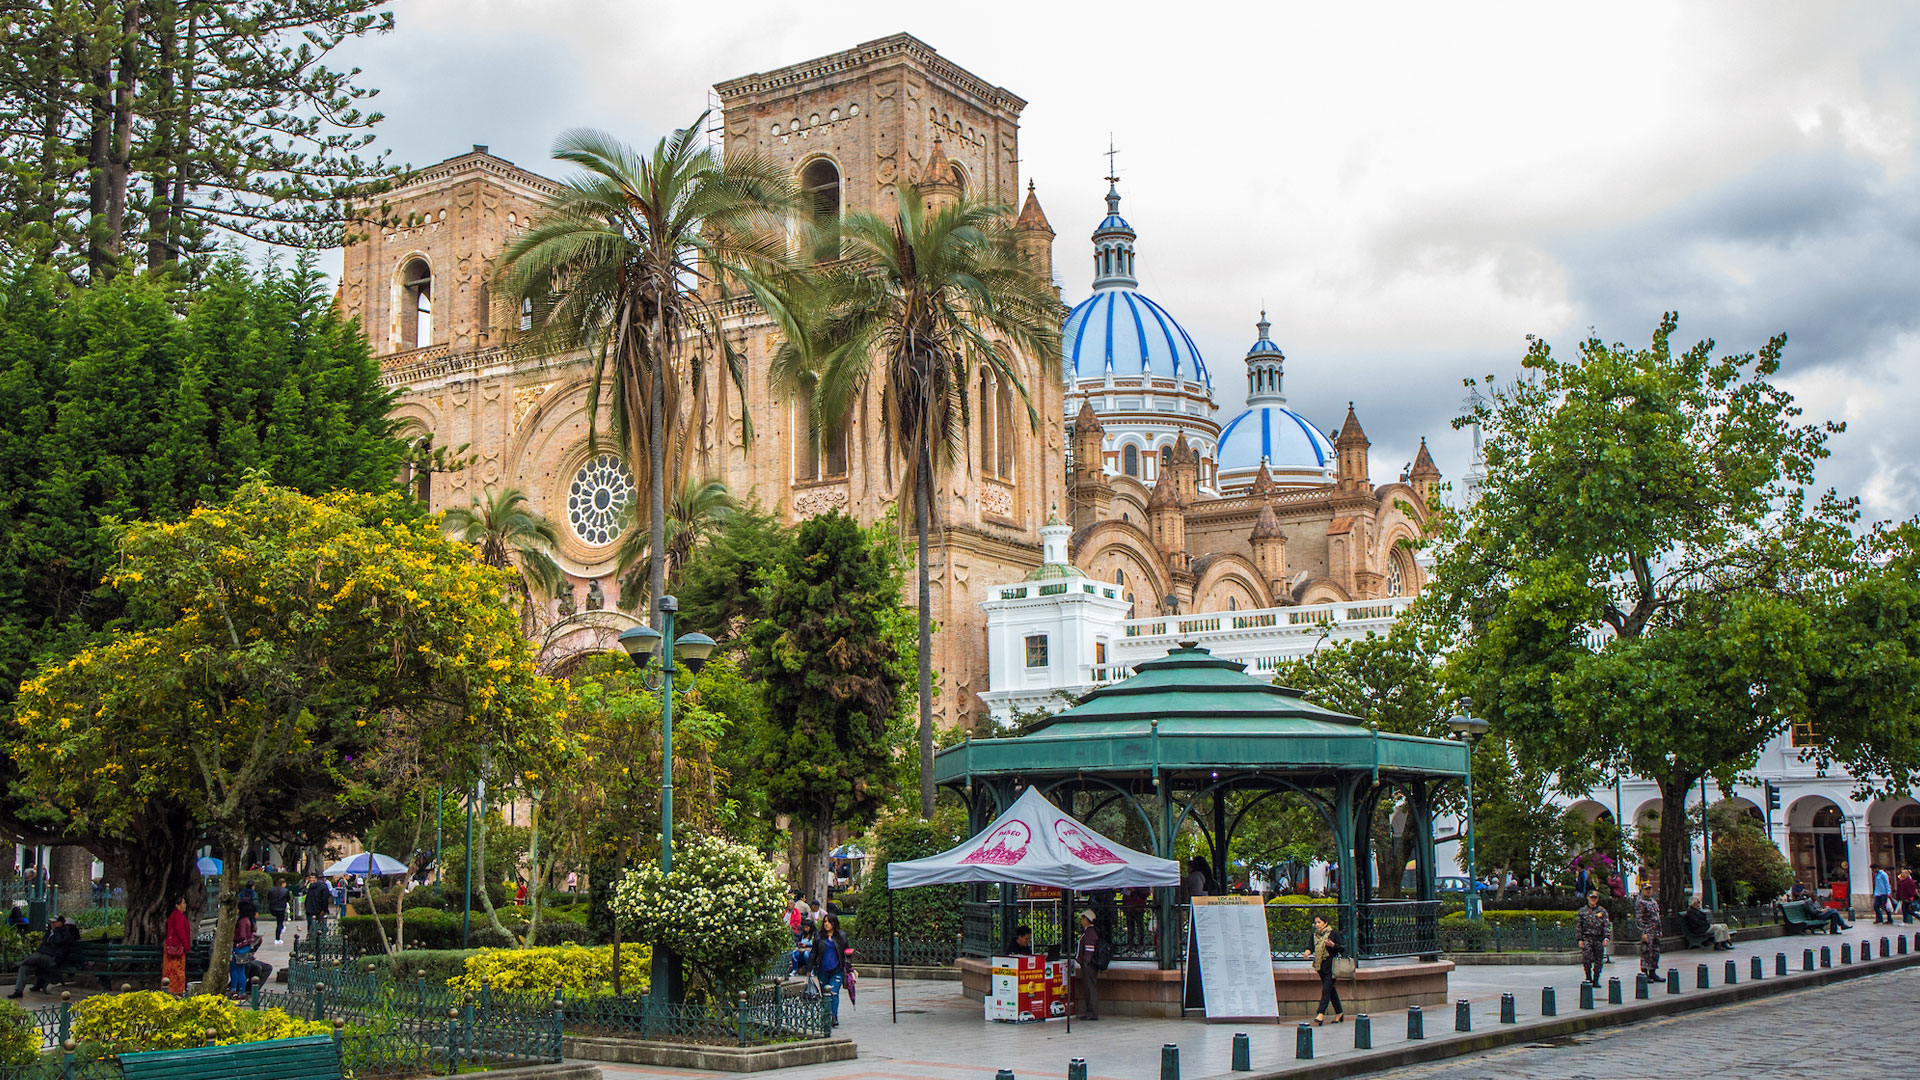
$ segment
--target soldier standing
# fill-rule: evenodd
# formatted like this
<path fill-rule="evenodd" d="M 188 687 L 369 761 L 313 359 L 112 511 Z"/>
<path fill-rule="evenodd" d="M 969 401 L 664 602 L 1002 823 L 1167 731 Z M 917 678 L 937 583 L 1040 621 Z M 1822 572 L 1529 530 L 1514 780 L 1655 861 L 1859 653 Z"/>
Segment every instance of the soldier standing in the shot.
<path fill-rule="evenodd" d="M 1633 911 L 1635 921 L 1640 934 L 1640 953 L 1641 967 L 1649 982 L 1659 981 L 1658 961 L 1661 930 L 1661 916 L 1659 902 L 1654 896 L 1652 883 L 1643 880 L 1640 894 L 1634 902 Z"/>
<path fill-rule="evenodd" d="M 1600 894 L 1596 891 L 1589 891 L 1586 898 L 1586 905 L 1578 911 L 1576 928 L 1582 959 L 1584 980 L 1598 987 L 1600 983 L 1612 932 L 1611 914 L 1600 905 Z"/>

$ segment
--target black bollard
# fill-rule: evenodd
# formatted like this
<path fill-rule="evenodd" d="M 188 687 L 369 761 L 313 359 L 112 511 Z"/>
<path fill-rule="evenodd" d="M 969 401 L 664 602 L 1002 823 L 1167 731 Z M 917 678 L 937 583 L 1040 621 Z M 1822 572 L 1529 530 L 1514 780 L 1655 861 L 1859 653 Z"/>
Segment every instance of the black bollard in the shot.
<path fill-rule="evenodd" d="M 1764 975 L 1764 965 L 1761 959 L 1757 954 L 1751 958 L 1750 969 L 1750 978 L 1755 981 L 1759 981 L 1763 979 Z"/>
<path fill-rule="evenodd" d="M 1296 1036 L 1296 1059 L 1309 1060 L 1313 1058 L 1313 1028 L 1311 1024 L 1306 1022 L 1301 1022 L 1297 1025 Z"/>
<path fill-rule="evenodd" d="M 1471 1008 L 1469 999 L 1462 998 L 1457 1000 L 1455 1017 L 1456 1031 L 1461 1032 L 1471 1031 Z"/>
<path fill-rule="evenodd" d="M 1697 965 L 1696 984 L 1696 989 L 1708 989 L 1710 985 L 1709 969 L 1707 964 L 1702 963 Z"/>
<path fill-rule="evenodd" d="M 1737 984 L 1738 980 L 1737 962 L 1731 959 L 1727 959 L 1724 965 L 1724 984 L 1729 986 Z"/>
<path fill-rule="evenodd" d="M 1512 1024 L 1517 1022 L 1515 1012 L 1515 1002 L 1514 995 L 1510 993 L 1503 993 L 1500 1002 L 1500 1022 L 1504 1024 Z"/>
<path fill-rule="evenodd" d="M 1355 1016 L 1354 1039 L 1354 1048 L 1358 1050 L 1365 1050 L 1372 1049 L 1370 1016 L 1364 1012 Z"/>
<path fill-rule="evenodd" d="M 1908 951 L 1907 938 L 1903 935 L 1897 939 L 1898 944 L 1897 949 L 1899 955 L 1907 955 Z"/>
<path fill-rule="evenodd" d="M 1612 1005 L 1618 1005 L 1623 1003 L 1623 987 L 1620 977 L 1610 977 L 1608 984 L 1608 1003 Z"/>
<path fill-rule="evenodd" d="M 1806 948 L 1803 952 L 1803 971 L 1814 971 L 1816 966 L 1814 950 Z"/>
<path fill-rule="evenodd" d="M 1233 1035 L 1231 1071 L 1251 1071 L 1250 1050 L 1250 1036 L 1246 1033 L 1240 1032 Z M 1077 1078 L 1070 1075 L 1069 1080 L 1087 1080 L 1083 1074 Z"/>
<path fill-rule="evenodd" d="M 1832 951 L 1830 946 L 1820 946 L 1820 962 L 1819 966 L 1824 969 L 1832 967 Z"/>
<path fill-rule="evenodd" d="M 1161 1071 L 1160 1080 L 1180 1080 L 1179 1048 L 1177 1044 L 1167 1043 L 1162 1046 Z"/>
<path fill-rule="evenodd" d="M 1088 1066 L 1085 1058 L 1074 1058 L 1069 1061 L 1068 1080 L 1088 1080 Z"/>
<path fill-rule="evenodd" d="M 1859 955 L 1862 962 L 1870 961 L 1873 957 L 1873 946 L 1870 938 L 1862 941 Z"/>
<path fill-rule="evenodd" d="M 1854 961 L 1852 943 L 1841 943 L 1841 963 L 1844 965 L 1851 965 Z"/>
<path fill-rule="evenodd" d="M 1666 971 L 1666 987 L 1668 995 L 1675 995 L 1681 993 L 1680 980 L 1677 967 L 1671 966 Z"/>
<path fill-rule="evenodd" d="M 1543 987 L 1541 999 L 1541 1016 L 1557 1016 L 1557 1009 L 1556 992 L 1553 986 Z M 1587 985 L 1590 993 L 1590 984 Z"/>
<path fill-rule="evenodd" d="M 1594 987 L 1592 983 L 1583 981 L 1580 985 L 1579 1007 L 1584 1010 L 1592 1010 L 1595 1006 Z"/>
<path fill-rule="evenodd" d="M 1889 938 L 1883 936 L 1880 940 L 1879 945 L 1879 951 L 1878 955 L 1883 959 L 1892 957 L 1893 953 L 1891 943 Z"/>
<path fill-rule="evenodd" d="M 1634 995 L 1636 1000 L 1646 1000 L 1650 998 L 1650 987 L 1645 972 L 1638 972 L 1635 977 L 1635 988 Z"/>
<path fill-rule="evenodd" d="M 995 1080 L 1015 1080 L 1015 1074 L 1009 1069 L 998 1069 Z"/>
<path fill-rule="evenodd" d="M 1786 976 L 1789 972 L 1788 960 L 1784 952 L 1777 952 L 1775 963 L 1775 976 Z"/>
<path fill-rule="evenodd" d="M 1407 1040 L 1420 1040 L 1424 1038 L 1423 1012 L 1420 1006 L 1414 1005 L 1408 1007 L 1407 1020 Z"/>

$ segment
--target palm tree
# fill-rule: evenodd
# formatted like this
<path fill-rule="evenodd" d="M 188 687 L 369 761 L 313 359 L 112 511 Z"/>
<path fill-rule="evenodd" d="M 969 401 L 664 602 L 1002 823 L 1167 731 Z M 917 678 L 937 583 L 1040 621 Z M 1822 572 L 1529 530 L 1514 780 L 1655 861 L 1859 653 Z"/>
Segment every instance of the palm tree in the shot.
<path fill-rule="evenodd" d="M 797 204 L 795 186 L 784 168 L 760 154 L 732 154 L 723 161 L 700 141 L 705 113 L 694 124 L 671 134 L 644 156 L 597 130 L 568 130 L 555 142 L 554 157 L 584 170 L 547 199 L 535 225 L 512 243 L 501 256 L 494 285 L 513 311 L 530 303 L 536 344 L 554 351 L 588 349 L 594 364 L 588 404 L 590 442 L 596 438 L 601 391 L 610 388 L 613 431 L 639 484 L 649 492 L 650 551 L 666 549 L 668 455 L 681 412 L 680 386 L 694 387 L 694 412 L 704 415 L 705 366 L 716 353 L 726 368 L 718 383 L 723 415 L 726 382 L 732 381 L 745 403 L 745 360 L 721 329 L 722 302 L 743 292 L 756 298 L 778 327 L 789 327 L 787 308 L 775 284 L 790 262 L 785 228 Z M 650 569 L 651 620 L 657 627 L 666 565 L 658 560 Z"/>
<path fill-rule="evenodd" d="M 738 509 L 738 503 L 723 481 L 688 476 L 677 485 L 666 509 L 666 580 L 671 584 L 694 549 L 703 540 L 721 530 Z M 653 562 L 650 546 L 641 538 L 651 536 L 651 528 L 643 529 L 637 526 L 638 507 L 630 504 L 627 510 L 629 524 L 623 529 L 617 555 L 617 576 L 621 585 L 621 607 L 629 607 L 628 597 L 638 597 L 643 579 L 650 582 Z"/>
<path fill-rule="evenodd" d="M 1015 249 L 1009 207 L 963 198 L 946 207 L 929 208 L 916 186 L 902 182 L 896 189 L 897 212 L 889 219 L 870 213 L 850 214 L 838 224 L 841 260 L 821 267 L 809 277 L 805 320 L 773 360 L 775 381 L 812 392 L 816 428 L 837 431 L 877 382 L 884 437 L 904 463 L 903 485 L 911 486 L 918 557 L 920 797 L 923 817 L 933 808 L 933 739 L 929 543 L 935 485 L 967 438 L 969 376 L 982 366 L 1017 391 L 1035 428 L 1040 419 L 1012 363 L 1015 352 L 1039 359 L 1039 371 L 1055 377 L 1065 307 Z"/>
<path fill-rule="evenodd" d="M 442 528 L 448 538 L 476 546 L 478 559 L 486 565 L 515 570 L 521 604 L 523 631 L 532 632 L 532 598 L 536 590 L 542 597 L 556 594 L 565 577 L 550 553 L 559 540 L 553 525 L 527 505 L 529 497 L 521 490 L 509 487 L 488 492 L 482 497 L 475 497 L 468 507 L 454 507 L 445 512 Z"/>

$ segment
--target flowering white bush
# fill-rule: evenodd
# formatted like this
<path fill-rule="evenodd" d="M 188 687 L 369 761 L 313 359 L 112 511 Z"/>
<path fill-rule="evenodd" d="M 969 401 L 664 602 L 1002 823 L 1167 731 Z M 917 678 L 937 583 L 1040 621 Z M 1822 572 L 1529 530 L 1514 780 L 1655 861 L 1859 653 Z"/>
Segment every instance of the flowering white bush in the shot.
<path fill-rule="evenodd" d="M 785 918 L 787 892 L 771 861 L 753 848 L 717 837 L 695 837 L 675 843 L 673 872 L 663 876 L 656 864 L 631 868 L 615 887 L 612 906 L 625 925 L 632 927 L 636 940 L 675 952 L 717 991 L 725 996 L 750 985 L 788 941 Z"/>

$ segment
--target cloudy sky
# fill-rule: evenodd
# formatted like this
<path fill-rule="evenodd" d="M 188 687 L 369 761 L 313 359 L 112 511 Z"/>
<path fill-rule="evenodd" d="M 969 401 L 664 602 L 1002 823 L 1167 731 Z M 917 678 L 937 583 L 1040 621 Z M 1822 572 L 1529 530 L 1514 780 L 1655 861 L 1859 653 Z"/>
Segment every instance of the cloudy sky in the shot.
<path fill-rule="evenodd" d="M 1680 311 L 1682 337 L 1748 353 L 1779 331 L 1790 335 L 1783 376 L 1814 418 L 1847 421 L 1822 480 L 1861 499 L 1870 518 L 1920 514 L 1920 150 L 1920 5 L 1893 3 L 1253 3 L 843 3 L 645 3 L 622 0 L 397 0 L 395 33 L 352 46 L 346 57 L 380 93 L 384 140 L 400 160 L 424 166 L 481 143 L 524 166 L 557 176 L 547 151 L 559 130 L 589 124 L 642 144 L 693 120 L 714 81 L 803 61 L 904 29 L 967 69 L 1027 99 L 1020 154 L 1059 235 L 1054 254 L 1069 303 L 1086 296 L 1087 236 L 1101 215 L 1109 133 L 1116 144 L 1126 216 L 1138 228 L 1141 287 L 1184 322 L 1214 369 L 1223 421 L 1240 408 L 1242 357 L 1263 302 L 1286 354 L 1289 404 L 1330 430 L 1353 399 L 1372 441 L 1375 480 L 1392 479 L 1425 434 L 1449 477 L 1467 464 L 1468 438 L 1451 430 L 1466 376 L 1515 372 L 1530 332 L 1569 352 L 1590 330 L 1606 340 L 1645 343 L 1664 309 Z"/>

